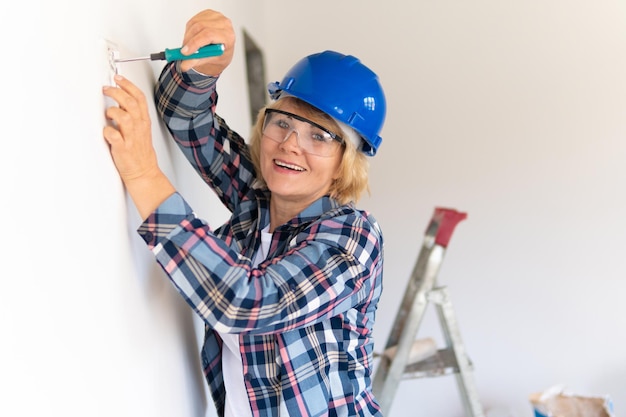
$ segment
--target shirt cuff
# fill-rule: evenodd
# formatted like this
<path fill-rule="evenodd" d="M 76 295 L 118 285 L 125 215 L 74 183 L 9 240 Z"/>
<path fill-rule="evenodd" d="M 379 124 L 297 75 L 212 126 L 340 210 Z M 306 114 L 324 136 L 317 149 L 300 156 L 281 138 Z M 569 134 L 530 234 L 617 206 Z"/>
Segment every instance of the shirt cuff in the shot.
<path fill-rule="evenodd" d="M 179 193 L 177 191 L 169 197 L 152 213 L 151 213 L 139 227 L 136 231 L 146 243 L 150 249 L 152 249 L 166 239 L 174 229 L 178 228 L 181 222 L 194 217 L 192 209 Z"/>
<path fill-rule="evenodd" d="M 181 69 L 181 61 L 175 61 L 174 65 L 177 73 L 182 77 L 183 82 L 190 86 L 195 87 L 201 89 L 205 89 L 210 87 L 216 82 L 219 77 L 212 76 L 201 73 L 194 69 L 184 72 Z"/>

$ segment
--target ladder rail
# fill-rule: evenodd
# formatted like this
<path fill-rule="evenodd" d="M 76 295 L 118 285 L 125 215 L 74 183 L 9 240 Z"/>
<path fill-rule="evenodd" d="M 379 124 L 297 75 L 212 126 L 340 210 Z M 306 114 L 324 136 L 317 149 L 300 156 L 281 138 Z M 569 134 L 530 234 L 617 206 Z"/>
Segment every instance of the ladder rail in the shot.
<path fill-rule="evenodd" d="M 438 266 L 434 265 L 437 269 L 433 271 L 433 261 L 431 257 L 435 256 L 438 262 L 441 256 L 433 251 L 436 250 L 434 245 L 425 243 L 422 246 L 421 250 L 406 287 L 402 302 L 397 312 L 395 321 L 387 341 L 386 348 L 396 345 L 404 332 L 406 324 L 411 316 L 411 310 L 410 308 L 419 292 L 434 285 L 436 275 L 438 271 Z"/>
<path fill-rule="evenodd" d="M 454 360 L 458 369 L 454 374 L 458 385 L 466 415 L 476 417 L 483 417 L 483 412 L 482 407 L 478 399 L 479 398 L 472 375 L 472 365 L 470 361 L 463 342 L 461 336 L 456 315 L 451 301 L 449 297 L 447 287 L 444 286 L 435 288 L 430 291 L 428 299 L 434 302 L 438 316 L 439 316 L 447 347 L 451 348 L 454 355 Z"/>

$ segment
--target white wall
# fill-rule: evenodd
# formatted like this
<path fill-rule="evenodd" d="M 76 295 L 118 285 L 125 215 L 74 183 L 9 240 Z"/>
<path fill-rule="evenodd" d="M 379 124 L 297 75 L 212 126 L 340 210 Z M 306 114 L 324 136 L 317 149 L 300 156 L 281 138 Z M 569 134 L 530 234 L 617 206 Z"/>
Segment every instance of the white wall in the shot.
<path fill-rule="evenodd" d="M 528 395 L 560 382 L 584 394 L 610 394 L 619 413 L 626 403 L 625 306 L 620 302 L 626 288 L 623 254 L 626 248 L 625 143 L 626 4 L 615 1 L 578 2 L 550 0 L 515 2 L 375 2 L 368 0 L 297 2 L 283 0 L 261 1 L 134 0 L 122 1 L 34 0 L 5 6 L 0 36 L 7 51 L 2 67 L 3 150 L 0 154 L 3 191 L 4 249 L 0 317 L 5 336 L 0 349 L 0 380 L 7 389 L 0 402 L 0 414 L 16 416 L 60 415 L 67 416 L 99 415 L 202 416 L 209 407 L 199 366 L 197 322 L 166 280 L 134 231 L 140 220 L 125 196 L 100 133 L 104 123 L 100 88 L 104 81 L 102 39 L 115 40 L 125 52 L 140 55 L 179 45 L 186 19 L 201 8 L 214 7 L 232 17 L 239 31 L 244 26 L 265 49 L 268 81 L 276 81 L 295 60 L 310 52 L 331 48 L 354 54 L 377 70 L 388 92 L 389 112 L 382 149 L 372 161 L 372 195 L 359 204 L 371 210 L 383 225 L 386 241 L 386 281 L 376 329 L 377 345 L 382 348 L 434 206 L 450 206 L 469 213 L 454 235 L 439 278 L 451 290 L 466 346 L 476 366 L 475 376 L 483 403 L 493 416 L 531 417 Z M 453 378 L 405 381 L 390 415 L 461 416 L 461 408 Z M 154 122 L 155 141 L 163 166 L 197 211 L 217 225 L 225 214 L 202 188 L 168 141 L 161 124 Z M 241 42 L 233 65 L 220 82 L 220 110 L 236 128 L 245 131 L 249 124 Z M 121 71 L 148 90 L 162 63 L 125 64 Z M 421 334 L 437 336 L 436 321 L 428 316 Z"/>
<path fill-rule="evenodd" d="M 606 0 L 590 2 L 551 0 L 535 0 L 511 2 L 477 0 L 469 2 L 451 1 L 386 2 L 358 0 L 301 2 L 295 14 L 290 0 L 274 0 L 272 11 L 281 29 L 270 33 L 269 74 L 280 74 L 303 53 L 330 48 L 354 54 L 377 70 L 388 92 L 389 112 L 380 152 L 371 162 L 371 197 L 360 202 L 378 217 L 386 237 L 385 287 L 377 321 L 378 346 L 383 347 L 434 206 L 452 207 L 468 213 L 468 219 L 457 226 L 440 273 L 440 283 L 448 285 L 459 317 L 462 335 L 476 369 L 475 376 L 483 404 L 495 416 L 531 417 L 528 395 L 560 383 L 579 393 L 592 395 L 611 394 L 619 416 L 626 407 L 625 303 L 626 199 L 626 80 L 626 2 Z M 448 417 L 463 415 L 453 377 L 403 382 L 391 416 L 422 415 Z M 434 315 L 427 320 L 419 335 L 440 335 Z"/>
<path fill-rule="evenodd" d="M 124 192 L 103 139 L 104 103 L 101 88 L 108 80 L 105 38 L 118 44 L 122 57 L 139 56 L 180 45 L 187 19 L 203 8 L 213 7 L 233 17 L 239 36 L 243 27 L 262 43 L 262 21 L 254 20 L 262 1 L 238 6 L 226 1 L 159 0 L 93 1 L 64 0 L 51 2 L 14 2 L 4 9 L 0 36 L 8 50 L 2 65 L 4 147 L 2 154 L 4 249 L 0 314 L 4 337 L 0 349 L 0 378 L 4 392 L 0 397 L 0 416 L 212 416 L 212 403 L 207 395 L 199 361 L 199 333 L 197 320 L 166 278 L 135 231 L 141 220 Z M 155 144 L 163 168 L 196 209 L 218 227 L 225 213 L 172 146 L 151 107 Z M 244 132 L 250 127 L 242 42 L 236 52 L 236 61 L 220 82 L 224 97 L 220 99 L 220 109 L 234 127 Z M 149 96 L 155 79 L 163 63 L 136 62 L 122 65 L 120 72 L 139 84 Z"/>

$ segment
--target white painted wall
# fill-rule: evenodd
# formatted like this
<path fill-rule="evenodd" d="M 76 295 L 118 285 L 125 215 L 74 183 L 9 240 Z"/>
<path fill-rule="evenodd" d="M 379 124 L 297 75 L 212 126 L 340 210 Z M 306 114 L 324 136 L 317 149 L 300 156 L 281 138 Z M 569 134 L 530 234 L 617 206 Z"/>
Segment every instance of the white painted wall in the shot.
<path fill-rule="evenodd" d="M 358 56 L 379 73 L 388 93 L 389 112 L 382 149 L 372 161 L 371 196 L 360 203 L 379 218 L 386 236 L 386 282 L 376 330 L 378 347 L 383 346 L 434 206 L 454 207 L 470 214 L 454 234 L 439 279 L 450 288 L 467 348 L 476 366 L 475 376 L 483 403 L 491 416 L 531 417 L 528 395 L 560 382 L 583 394 L 610 394 L 620 415 L 626 403 L 625 307 L 621 301 L 626 289 L 624 257 L 626 228 L 625 160 L 626 66 L 626 4 L 622 1 L 575 2 L 554 0 L 453 2 L 294 1 L 158 0 L 30 1 L 5 5 L 0 33 L 6 53 L 1 67 L 3 146 L 0 162 L 2 176 L 4 235 L 0 324 L 4 334 L 0 350 L 0 381 L 5 389 L 0 405 L 0 416 L 130 416 L 201 416 L 212 413 L 199 369 L 197 322 L 166 280 L 134 231 L 140 220 L 124 194 L 100 133 L 104 122 L 100 87 L 104 82 L 102 39 L 117 41 L 121 49 L 136 56 L 179 45 L 185 21 L 195 12 L 210 6 L 232 17 L 238 31 L 245 27 L 265 49 L 268 81 L 276 81 L 293 62 L 308 53 L 332 48 Z M 390 416 L 421 415 L 451 417 L 463 415 L 453 377 L 404 382 Z M 216 225 L 226 216 L 168 142 L 161 124 L 154 122 L 155 143 L 164 168 L 197 211 Z M 249 125 L 242 43 L 231 67 L 220 81 L 220 109 L 234 127 L 245 132 Z M 125 64 L 122 71 L 148 91 L 162 63 Z M 428 315 L 420 334 L 439 337 L 434 317 Z"/>
<path fill-rule="evenodd" d="M 4 244 L 0 321 L 4 335 L 0 350 L 0 379 L 4 392 L 0 397 L 0 416 L 213 416 L 212 402 L 207 395 L 198 355 L 202 332 L 187 305 L 173 288 L 136 232 L 141 219 L 126 196 L 103 139 L 104 103 L 100 88 L 108 81 L 105 39 L 117 42 L 123 57 L 140 56 L 180 45 L 188 17 L 209 6 L 232 16 L 239 35 L 243 27 L 254 37 L 262 37 L 262 20 L 255 19 L 263 2 L 236 5 L 229 1 L 157 0 L 118 0 L 96 1 L 61 0 L 50 2 L 16 2 L 4 8 L 0 36 L 8 51 L 2 66 L 3 135 L 6 148 L 1 152 L 2 164 Z M 154 139 L 162 167 L 197 210 L 217 226 L 226 215 L 216 199 L 202 185 L 168 139 L 152 108 Z M 221 81 L 220 109 L 234 127 L 244 132 L 250 127 L 242 42 L 236 52 L 235 62 Z M 122 65 L 121 72 L 141 86 L 148 95 L 163 63 L 137 62 Z"/>

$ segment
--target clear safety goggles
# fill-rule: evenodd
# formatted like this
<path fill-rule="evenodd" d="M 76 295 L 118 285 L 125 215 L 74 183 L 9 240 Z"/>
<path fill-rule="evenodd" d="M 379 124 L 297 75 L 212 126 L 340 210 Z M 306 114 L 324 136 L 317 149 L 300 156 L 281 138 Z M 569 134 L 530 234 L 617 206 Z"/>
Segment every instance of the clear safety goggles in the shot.
<path fill-rule="evenodd" d="M 262 133 L 266 137 L 278 143 L 282 143 L 290 137 L 292 133 L 296 132 L 297 142 L 301 149 L 307 153 L 314 155 L 325 157 L 333 156 L 337 150 L 344 142 L 342 137 L 329 131 L 325 128 L 316 123 L 294 114 L 284 111 L 276 109 L 266 109 L 265 114 Z"/>

